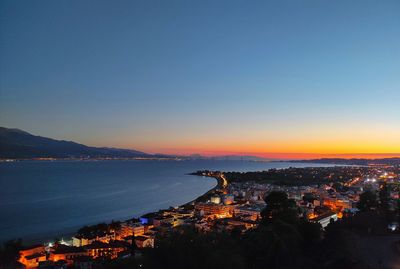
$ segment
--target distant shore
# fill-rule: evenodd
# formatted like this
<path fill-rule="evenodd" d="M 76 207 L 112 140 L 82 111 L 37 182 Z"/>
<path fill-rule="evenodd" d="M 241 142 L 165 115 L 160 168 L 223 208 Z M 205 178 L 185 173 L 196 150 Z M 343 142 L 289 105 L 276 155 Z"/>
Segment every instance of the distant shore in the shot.
<path fill-rule="evenodd" d="M 18 159 L 14 159 L 0 158 L 0 162 L 10 162 L 31 161 L 39 161 L 37 162 L 46 161 L 121 161 L 125 160 L 127 161 L 131 160 L 142 161 L 152 161 L 156 160 L 163 161 L 174 161 L 189 160 L 189 158 L 173 157 L 135 157 L 133 158 L 32 158 Z"/>

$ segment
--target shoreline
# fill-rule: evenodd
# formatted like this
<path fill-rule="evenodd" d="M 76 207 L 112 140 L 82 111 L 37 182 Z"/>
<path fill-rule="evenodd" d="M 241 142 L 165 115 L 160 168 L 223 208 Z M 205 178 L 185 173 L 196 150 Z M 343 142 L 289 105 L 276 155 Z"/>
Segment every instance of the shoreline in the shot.
<path fill-rule="evenodd" d="M 188 175 L 207 177 L 216 179 L 217 183 L 217 185 L 208 191 L 194 199 L 194 200 L 188 202 L 178 207 L 184 207 L 192 205 L 193 203 L 201 201 L 205 199 L 214 192 L 218 189 L 219 189 L 223 188 L 224 184 L 224 180 L 221 178 L 217 176 L 210 176 L 202 175 L 198 175 L 194 173 L 192 173 Z"/>
<path fill-rule="evenodd" d="M 71 240 L 71 239 L 76 233 L 79 229 L 85 226 L 96 225 L 97 223 L 92 223 L 94 224 L 87 224 L 82 226 L 71 228 L 72 231 L 63 233 L 62 231 L 58 232 L 43 234 L 43 236 L 39 236 L 35 238 L 30 239 L 26 239 L 17 237 L 12 239 L 7 239 L 0 241 L 1 244 L 11 240 L 21 239 L 24 246 L 26 245 L 39 244 L 44 244 L 49 241 L 56 239 L 61 239 L 67 242 Z M 195 203 L 206 199 L 216 190 L 223 187 L 223 181 L 220 177 L 216 176 L 197 175 L 194 173 L 187 174 L 188 175 L 202 177 L 214 178 L 218 182 L 215 186 L 204 193 L 191 200 L 188 202 L 175 206 L 176 207 L 187 207 L 191 206 Z M 142 213 L 136 218 L 139 218 L 144 215 L 149 214 L 155 213 L 168 208 L 160 208 L 155 211 L 150 211 Z M 115 219 L 111 221 L 116 221 L 125 222 L 130 219 Z M 100 221 L 99 223 L 107 223 L 110 221 Z M 50 237 L 55 237 L 52 239 L 47 239 Z M 169 208 L 174 206 L 170 205 Z M 49 235 L 53 233 L 55 235 Z"/>
<path fill-rule="evenodd" d="M 180 203 L 175 206 L 170 204 L 162 207 L 140 213 L 134 217 L 131 215 L 127 217 L 122 216 L 121 218 L 117 217 L 110 219 L 103 219 L 92 223 L 84 224 L 69 228 L 63 229 L 58 232 L 52 232 L 48 233 L 46 232 L 38 234 L 34 234 L 23 237 L 19 237 L 9 238 L 1 240 L 1 242 L 5 242 L 11 239 L 21 238 L 27 244 L 52 241 L 55 238 L 69 238 L 75 234 L 77 230 L 87 225 L 94 225 L 98 223 L 108 223 L 112 221 L 112 220 L 117 221 L 125 222 L 127 220 L 134 218 L 139 218 L 144 215 L 152 213 L 156 213 L 162 210 L 166 210 L 172 207 L 176 208 L 179 207 L 188 207 L 193 206 L 193 204 L 197 202 L 204 201 L 208 198 L 209 199 L 212 193 L 219 189 L 223 189 L 226 184 L 225 180 L 220 176 L 225 174 L 222 172 L 215 173 L 205 174 L 200 173 L 201 171 L 196 172 L 188 173 L 181 175 L 189 175 L 199 177 L 203 177 L 203 179 L 212 177 L 217 181 L 216 185 L 205 192 L 186 202 Z M 285 168 L 276 168 L 279 169 L 287 169 Z"/>

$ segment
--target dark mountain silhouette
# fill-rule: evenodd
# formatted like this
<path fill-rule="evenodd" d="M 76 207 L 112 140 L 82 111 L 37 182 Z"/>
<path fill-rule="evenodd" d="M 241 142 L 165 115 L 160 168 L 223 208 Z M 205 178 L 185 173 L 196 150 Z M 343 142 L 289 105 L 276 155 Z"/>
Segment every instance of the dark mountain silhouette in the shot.
<path fill-rule="evenodd" d="M 59 140 L 33 135 L 27 132 L 17 129 L 13 129 L 0 127 L 0 158 L 70 158 L 88 157 L 93 158 L 109 157 L 122 158 L 146 157 L 153 156 L 139 151 L 124 149 L 101 147 L 91 147 L 70 141 Z"/>

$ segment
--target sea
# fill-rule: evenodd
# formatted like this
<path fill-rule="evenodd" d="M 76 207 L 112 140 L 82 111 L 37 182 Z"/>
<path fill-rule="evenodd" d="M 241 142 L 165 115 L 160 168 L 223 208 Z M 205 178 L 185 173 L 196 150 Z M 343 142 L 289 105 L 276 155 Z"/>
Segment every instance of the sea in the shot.
<path fill-rule="evenodd" d="M 34 161 L 0 162 L 0 242 L 20 238 L 26 243 L 45 242 L 69 237 L 82 226 L 115 220 L 124 220 L 139 216 L 143 214 L 183 204 L 193 200 L 216 186 L 217 182 L 214 178 L 187 175 L 198 170 L 241 171 L 260 171 L 275 168 L 302 167 L 318 167 L 327 165 L 304 163 L 243 161 L 221 160 L 108 160 L 106 161 Z"/>

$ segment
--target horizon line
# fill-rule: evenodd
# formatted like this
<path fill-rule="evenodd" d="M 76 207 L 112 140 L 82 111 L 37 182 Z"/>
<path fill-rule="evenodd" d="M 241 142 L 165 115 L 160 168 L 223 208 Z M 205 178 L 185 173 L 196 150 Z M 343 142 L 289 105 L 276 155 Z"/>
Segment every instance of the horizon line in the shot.
<path fill-rule="evenodd" d="M 231 152 L 207 152 L 199 153 L 199 152 L 172 153 L 167 153 L 155 152 L 150 154 L 155 154 L 185 156 L 198 155 L 202 157 L 212 158 L 225 157 L 255 157 L 267 159 L 278 159 L 295 160 L 302 159 L 306 160 L 315 159 L 327 158 L 356 159 L 369 159 L 392 158 L 400 158 L 400 153 L 299 153 L 295 152 L 291 153 L 285 152 L 271 152 L 261 153 L 247 152 L 243 153 Z"/>

